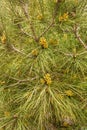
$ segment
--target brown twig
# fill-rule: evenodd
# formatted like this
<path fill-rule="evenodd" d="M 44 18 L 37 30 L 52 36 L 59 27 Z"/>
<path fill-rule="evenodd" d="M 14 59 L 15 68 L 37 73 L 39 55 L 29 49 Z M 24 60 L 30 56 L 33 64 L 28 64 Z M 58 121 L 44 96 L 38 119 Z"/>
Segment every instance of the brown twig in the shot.
<path fill-rule="evenodd" d="M 8 42 L 6 43 L 5 44 L 5 48 L 9 51 L 13 51 L 19 53 L 23 55 L 27 55 L 25 53 L 15 47 L 13 46 L 15 45 L 13 45 Z"/>
<path fill-rule="evenodd" d="M 9 77 L 12 79 L 17 81 L 22 82 L 32 81 L 36 79 L 37 77 L 29 79 L 23 79 L 23 80 L 12 77 Z"/>
<path fill-rule="evenodd" d="M 23 28 L 20 28 L 21 33 L 25 34 L 25 35 L 30 37 L 34 39 L 34 37 L 28 33 L 23 30 Z"/>
<path fill-rule="evenodd" d="M 39 41 L 40 37 L 41 37 L 47 32 L 48 32 L 51 27 L 53 27 L 55 19 L 57 15 L 60 3 L 64 0 L 57 0 L 57 2 L 55 6 L 53 16 L 51 22 L 46 28 L 40 35 L 40 36 L 37 37 L 35 31 L 33 24 L 30 20 L 28 10 L 28 5 L 20 1 L 23 11 L 30 25 L 31 30 L 33 35 L 33 39 L 37 42 Z M 27 34 L 26 32 L 25 34 Z"/>
<path fill-rule="evenodd" d="M 17 81 L 17 82 L 7 86 L 9 87 L 13 87 L 17 85 L 24 84 L 26 82 L 30 82 L 36 79 L 37 79 L 37 77 L 29 79 L 23 79 L 23 80 L 12 77 L 9 77 L 12 79 L 16 81 Z"/>
<path fill-rule="evenodd" d="M 58 53 L 60 53 L 66 56 L 70 56 L 73 57 L 73 54 L 71 53 L 66 53 L 61 51 Z"/>
<path fill-rule="evenodd" d="M 51 27 L 53 27 L 53 26 L 55 22 L 54 22 L 58 12 L 59 6 L 62 1 L 63 0 L 57 0 L 57 2 L 55 6 L 53 16 L 51 21 L 47 27 L 40 35 L 38 38 L 39 41 L 40 37 L 41 37 L 47 32 L 48 32 Z"/>
<path fill-rule="evenodd" d="M 28 10 L 28 4 L 24 3 L 20 1 L 21 5 L 21 6 L 26 17 L 30 26 L 31 32 L 32 30 L 33 37 L 36 42 L 39 41 L 36 39 L 38 39 L 35 32 L 34 26 L 32 22 L 33 21 L 30 21 Z"/>
<path fill-rule="evenodd" d="M 74 27 L 74 30 L 73 31 L 76 37 L 80 44 L 82 44 L 82 45 L 87 51 L 87 46 L 81 38 L 79 34 L 79 28 L 76 24 Z"/>
<path fill-rule="evenodd" d="M 48 31 L 52 26 L 53 28 L 54 23 L 53 19 L 52 21 L 48 27 L 42 32 L 38 38 L 39 41 L 40 37 L 42 37 L 47 31 L 48 33 Z"/>
<path fill-rule="evenodd" d="M 60 4 L 63 0 L 57 0 L 54 10 L 53 15 L 53 19 L 55 19 L 58 13 L 58 11 Z"/>
<path fill-rule="evenodd" d="M 12 45 L 11 44 L 11 49 L 14 51 L 24 55 L 27 55 L 25 53 L 20 50 L 16 48 Z"/>

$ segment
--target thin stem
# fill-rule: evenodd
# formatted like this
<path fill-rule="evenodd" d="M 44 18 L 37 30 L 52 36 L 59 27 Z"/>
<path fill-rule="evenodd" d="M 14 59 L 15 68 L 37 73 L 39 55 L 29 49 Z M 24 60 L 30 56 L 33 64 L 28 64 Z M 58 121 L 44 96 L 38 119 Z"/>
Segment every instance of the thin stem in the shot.
<path fill-rule="evenodd" d="M 27 55 L 25 53 L 20 50 L 16 48 L 12 45 L 11 44 L 11 49 L 14 51 L 24 55 Z"/>
<path fill-rule="evenodd" d="M 20 82 L 25 82 L 35 80 L 37 77 L 29 79 L 25 79 L 21 80 L 13 77 L 10 77 L 10 78 Z"/>
<path fill-rule="evenodd" d="M 43 36 L 47 31 L 48 33 L 48 31 L 52 26 L 53 28 L 54 23 L 53 19 L 51 23 L 43 32 L 42 32 L 38 38 L 39 41 L 39 38 Z"/>
<path fill-rule="evenodd" d="M 21 32 L 21 33 L 25 34 L 25 35 L 30 37 L 34 39 L 34 37 L 28 33 L 23 30 L 23 28 L 20 28 Z"/>
<path fill-rule="evenodd" d="M 20 1 L 21 5 L 22 8 L 26 18 L 27 18 L 28 22 L 30 26 L 30 28 L 34 37 L 34 39 L 37 43 L 37 37 L 35 31 L 34 26 L 32 22 L 32 20 L 31 22 L 29 17 L 28 10 L 28 4 L 26 4 Z"/>
<path fill-rule="evenodd" d="M 73 54 L 70 53 L 66 53 L 61 51 L 58 53 L 60 53 L 66 56 L 69 56 L 73 57 Z"/>
<path fill-rule="evenodd" d="M 54 22 L 58 12 L 59 6 L 62 1 L 63 0 L 57 0 L 57 2 L 55 6 L 53 15 L 52 19 L 50 23 L 47 27 L 40 35 L 38 38 L 39 41 L 40 37 L 42 37 L 45 33 L 49 31 L 52 26 L 53 28 L 53 26 L 55 22 Z"/>
<path fill-rule="evenodd" d="M 81 38 L 78 31 L 79 31 L 79 28 L 76 24 L 74 27 L 74 31 L 73 31 L 76 37 L 80 44 L 82 44 L 82 45 L 87 51 L 87 46 Z"/>

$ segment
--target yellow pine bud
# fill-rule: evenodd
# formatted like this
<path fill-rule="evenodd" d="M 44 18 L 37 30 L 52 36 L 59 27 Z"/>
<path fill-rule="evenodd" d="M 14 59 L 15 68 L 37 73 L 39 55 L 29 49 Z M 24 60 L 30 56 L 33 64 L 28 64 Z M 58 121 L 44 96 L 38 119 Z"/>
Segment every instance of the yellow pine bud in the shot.
<path fill-rule="evenodd" d="M 50 85 L 52 82 L 52 80 L 51 79 L 47 79 L 46 83 L 48 84 L 46 85 Z"/>
<path fill-rule="evenodd" d="M 43 37 L 41 37 L 40 40 L 40 45 L 44 48 L 48 48 L 48 44 L 45 38 Z"/>
<path fill-rule="evenodd" d="M 46 75 L 45 73 L 44 79 L 50 78 L 50 74 L 48 72 Z"/>
<path fill-rule="evenodd" d="M 31 50 L 33 51 L 31 52 L 33 56 L 37 56 L 38 54 L 38 50 L 37 49 L 33 49 L 35 50 Z"/>
<path fill-rule="evenodd" d="M 68 17 L 69 17 L 68 13 L 69 12 L 63 14 L 63 20 L 66 21 L 67 21 Z"/>
<path fill-rule="evenodd" d="M 38 20 L 43 20 L 43 15 L 42 14 L 38 14 L 37 17 Z"/>
<path fill-rule="evenodd" d="M 41 37 L 40 40 L 40 45 L 43 45 L 46 41 L 47 40 L 43 37 Z"/>
<path fill-rule="evenodd" d="M 6 42 L 6 37 L 4 33 L 3 34 L 1 38 L 1 41 L 4 45 Z"/>
<path fill-rule="evenodd" d="M 46 43 L 43 43 L 45 44 L 41 47 L 45 48 L 48 48 L 48 44 Z"/>
<path fill-rule="evenodd" d="M 59 22 L 63 21 L 63 17 L 61 16 L 59 16 Z"/>
<path fill-rule="evenodd" d="M 51 77 L 49 73 L 47 73 L 44 77 L 46 84 L 49 85 L 52 83 Z"/>
<path fill-rule="evenodd" d="M 65 90 L 65 94 L 68 96 L 72 97 L 74 94 L 71 90 L 67 90 L 66 92 Z"/>
<path fill-rule="evenodd" d="M 59 16 L 59 22 L 66 21 L 67 21 L 69 16 L 68 13 L 69 12 L 65 13 L 61 16 Z"/>

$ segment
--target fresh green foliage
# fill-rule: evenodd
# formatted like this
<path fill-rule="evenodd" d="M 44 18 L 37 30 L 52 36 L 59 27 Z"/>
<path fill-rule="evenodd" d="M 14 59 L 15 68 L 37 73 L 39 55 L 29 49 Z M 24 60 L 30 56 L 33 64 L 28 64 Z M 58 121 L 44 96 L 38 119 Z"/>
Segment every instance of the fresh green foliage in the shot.
<path fill-rule="evenodd" d="M 85 0 L 21 0 L 1 0 L 0 3 L 0 60 L 0 130 L 63 130 L 71 130 L 75 129 L 76 130 L 85 129 L 87 124 L 87 1 Z"/>

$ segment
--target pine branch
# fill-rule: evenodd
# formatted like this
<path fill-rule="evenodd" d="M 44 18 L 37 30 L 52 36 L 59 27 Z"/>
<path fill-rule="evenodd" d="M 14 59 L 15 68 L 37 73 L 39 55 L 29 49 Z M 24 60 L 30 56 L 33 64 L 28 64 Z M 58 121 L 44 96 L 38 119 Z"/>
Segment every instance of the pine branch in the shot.
<path fill-rule="evenodd" d="M 33 37 L 36 42 L 38 41 L 37 38 L 35 31 L 34 26 L 32 22 L 33 21 L 30 21 L 28 10 L 28 5 L 20 1 L 21 5 L 22 8 L 26 18 L 27 18 L 28 22 L 30 26 L 31 32 L 32 30 Z"/>
<path fill-rule="evenodd" d="M 11 44 L 11 49 L 14 51 L 24 55 L 27 55 L 25 53 L 20 50 L 16 48 L 12 45 Z"/>
<path fill-rule="evenodd" d="M 47 31 L 48 33 L 48 31 L 52 26 L 53 28 L 54 22 L 54 21 L 53 19 L 50 25 L 49 23 L 49 26 L 42 32 L 38 38 L 39 41 L 40 37 L 42 37 Z"/>
<path fill-rule="evenodd" d="M 62 51 L 59 51 L 59 53 L 65 55 L 65 56 L 69 56 L 73 57 L 73 54 L 71 53 L 66 53 Z"/>
<path fill-rule="evenodd" d="M 34 37 L 28 33 L 23 30 L 23 28 L 20 28 L 22 34 L 26 34 L 25 35 L 30 37 L 34 39 Z"/>
<path fill-rule="evenodd" d="M 55 18 L 56 18 L 58 11 L 60 3 L 64 0 L 57 0 L 56 6 L 55 6 L 54 10 L 53 17 L 50 24 L 48 26 L 40 35 L 40 36 L 37 37 L 35 31 L 33 24 L 30 20 L 28 12 L 28 5 L 23 3 L 23 2 L 20 1 L 22 6 L 23 11 L 30 25 L 30 27 L 34 37 L 33 37 L 36 42 L 38 42 L 40 38 L 41 37 L 47 32 L 48 32 L 51 27 L 53 27 Z"/>
<path fill-rule="evenodd" d="M 76 37 L 80 44 L 82 44 L 82 45 L 87 51 L 87 46 L 81 38 L 79 34 L 79 28 L 76 24 L 74 27 L 74 30 L 73 31 Z"/>
<path fill-rule="evenodd" d="M 55 22 L 54 22 L 58 12 L 59 6 L 62 1 L 63 0 L 57 0 L 56 7 L 55 5 L 53 16 L 51 21 L 46 29 L 42 32 L 38 38 L 39 41 L 40 37 L 41 37 L 50 30 L 51 26 L 52 28 L 53 26 Z"/>
<path fill-rule="evenodd" d="M 53 19 L 55 19 L 58 13 L 59 7 L 61 2 L 63 2 L 63 0 L 57 0 L 54 10 L 53 17 Z"/>
<path fill-rule="evenodd" d="M 37 77 L 29 79 L 23 79 L 23 80 L 12 77 L 10 77 L 11 79 L 21 82 L 25 82 L 32 81 L 36 79 L 37 79 Z"/>
<path fill-rule="evenodd" d="M 25 84 L 25 82 L 30 82 L 37 79 L 37 77 L 29 79 L 23 79 L 23 80 L 12 77 L 9 77 L 9 78 L 14 80 L 18 82 L 11 84 L 6 87 L 6 88 L 9 87 L 13 87 L 21 84 Z"/>

